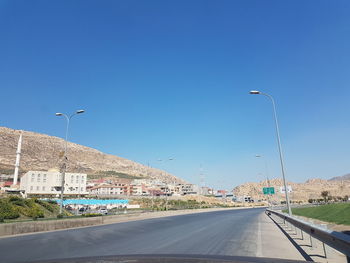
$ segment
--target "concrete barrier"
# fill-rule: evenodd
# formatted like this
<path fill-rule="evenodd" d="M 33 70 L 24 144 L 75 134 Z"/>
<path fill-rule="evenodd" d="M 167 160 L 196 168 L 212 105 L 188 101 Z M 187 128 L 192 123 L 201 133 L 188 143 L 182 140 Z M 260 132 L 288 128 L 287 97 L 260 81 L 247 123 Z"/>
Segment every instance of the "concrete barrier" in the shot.
<path fill-rule="evenodd" d="M 61 229 L 72 228 L 77 227 L 97 225 L 103 223 L 102 217 L 92 217 L 88 218 L 68 219 L 40 221 L 19 222 L 11 223 L 6 223 L 0 224 L 0 236 L 5 236 L 21 234 L 26 233 L 36 232 L 49 231 Z"/>

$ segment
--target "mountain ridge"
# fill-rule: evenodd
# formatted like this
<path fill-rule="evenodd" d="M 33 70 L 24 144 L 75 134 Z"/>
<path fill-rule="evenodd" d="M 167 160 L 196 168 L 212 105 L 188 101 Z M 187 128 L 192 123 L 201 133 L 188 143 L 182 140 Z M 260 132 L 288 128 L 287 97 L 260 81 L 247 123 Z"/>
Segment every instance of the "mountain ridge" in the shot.
<path fill-rule="evenodd" d="M 350 173 L 346 174 L 342 176 L 339 176 L 333 177 L 327 181 L 339 181 L 346 180 L 350 180 Z"/>
<path fill-rule="evenodd" d="M 62 166 L 63 160 L 63 153 L 65 140 L 61 138 L 31 131 L 17 130 L 5 127 L 0 127 L 0 166 L 9 169 L 14 166 L 15 162 L 18 139 L 21 133 L 23 134 L 20 168 L 22 172 L 30 170 L 48 170 L 53 168 L 58 169 Z M 76 172 L 92 173 L 92 174 L 103 171 L 113 171 L 128 174 L 132 176 L 160 180 L 166 182 L 185 182 L 185 181 L 162 170 L 149 167 L 139 163 L 114 155 L 105 153 L 93 148 L 71 142 L 67 142 L 67 156 L 68 160 L 67 171 Z"/>
<path fill-rule="evenodd" d="M 321 191 L 328 191 L 331 196 L 338 197 L 350 196 L 350 181 L 327 180 L 318 178 L 308 179 L 302 183 L 295 183 L 288 180 L 287 185 L 292 187 L 292 191 L 290 194 L 290 199 L 294 201 L 301 201 L 306 202 L 310 199 L 322 199 Z M 275 188 L 275 194 L 270 197 L 270 200 L 277 202 L 284 201 L 285 195 L 280 191 L 283 186 L 283 182 L 281 178 L 269 179 L 269 183 L 265 180 L 258 182 L 251 182 L 245 183 L 235 187 L 233 191 L 236 196 L 250 196 L 254 199 L 266 199 L 266 195 L 264 195 L 262 190 L 264 186 L 265 187 L 270 186 Z"/>

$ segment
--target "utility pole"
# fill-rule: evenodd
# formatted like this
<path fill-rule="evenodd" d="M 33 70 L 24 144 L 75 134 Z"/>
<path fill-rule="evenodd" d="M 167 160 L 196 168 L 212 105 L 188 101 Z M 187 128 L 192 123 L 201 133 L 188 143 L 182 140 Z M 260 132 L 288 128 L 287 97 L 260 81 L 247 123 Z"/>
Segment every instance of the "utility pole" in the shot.
<path fill-rule="evenodd" d="M 265 96 L 269 98 L 272 104 L 274 120 L 275 122 L 276 135 L 280 160 L 281 169 L 283 181 L 285 192 L 286 203 L 289 215 L 291 216 L 292 214 L 291 205 L 290 207 L 290 202 L 287 185 L 285 175 L 285 171 L 283 154 L 280 137 L 279 127 L 277 115 L 276 111 L 276 107 L 274 99 L 271 95 L 255 90 L 253 90 L 249 93 L 255 95 L 259 94 Z"/>
<path fill-rule="evenodd" d="M 66 125 L 65 145 L 64 150 L 63 163 L 61 171 L 61 187 L 60 204 L 60 208 L 59 213 L 62 214 L 63 210 L 63 197 L 64 193 L 65 177 L 66 170 L 67 164 L 67 152 L 68 134 L 70 121 L 72 117 L 78 114 L 84 113 L 86 111 L 82 110 L 77 110 L 76 112 L 69 116 L 63 113 L 57 113 L 54 115 L 59 116 L 63 116 L 65 117 L 67 122 Z"/>

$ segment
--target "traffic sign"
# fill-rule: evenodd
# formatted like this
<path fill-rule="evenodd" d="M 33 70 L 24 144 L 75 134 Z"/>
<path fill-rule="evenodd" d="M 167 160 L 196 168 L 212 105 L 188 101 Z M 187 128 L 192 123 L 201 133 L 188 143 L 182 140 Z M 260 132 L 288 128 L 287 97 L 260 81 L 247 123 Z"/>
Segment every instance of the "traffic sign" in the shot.
<path fill-rule="evenodd" d="M 266 195 L 271 194 L 275 194 L 275 190 L 274 187 L 264 187 L 263 190 L 263 194 Z"/>
<path fill-rule="evenodd" d="M 280 188 L 280 193 L 285 194 L 285 189 L 282 185 Z M 287 189 L 288 193 L 291 193 L 292 191 L 292 187 L 289 185 L 288 184 Z"/>

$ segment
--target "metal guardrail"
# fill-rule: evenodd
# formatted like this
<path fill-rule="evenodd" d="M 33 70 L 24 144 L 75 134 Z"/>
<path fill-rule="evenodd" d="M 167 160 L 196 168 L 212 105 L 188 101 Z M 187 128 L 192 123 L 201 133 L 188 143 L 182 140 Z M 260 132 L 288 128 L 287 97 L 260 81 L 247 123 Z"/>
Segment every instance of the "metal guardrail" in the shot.
<path fill-rule="evenodd" d="M 269 215 L 273 214 L 281 218 L 286 222 L 286 221 L 298 228 L 302 231 L 305 232 L 316 239 L 342 253 L 346 255 L 349 263 L 350 255 L 350 236 L 339 232 L 323 229 L 320 227 L 300 219 L 295 218 L 283 213 L 278 212 L 270 209 L 266 209 L 266 213 Z"/>

